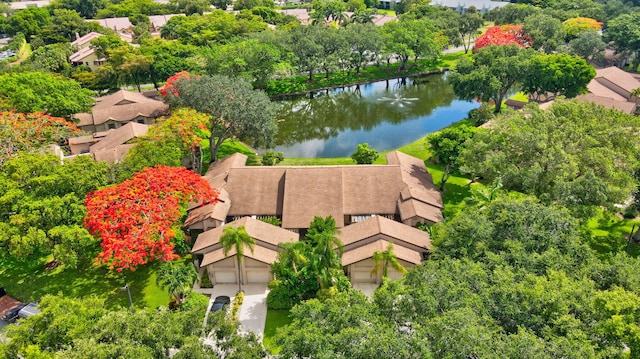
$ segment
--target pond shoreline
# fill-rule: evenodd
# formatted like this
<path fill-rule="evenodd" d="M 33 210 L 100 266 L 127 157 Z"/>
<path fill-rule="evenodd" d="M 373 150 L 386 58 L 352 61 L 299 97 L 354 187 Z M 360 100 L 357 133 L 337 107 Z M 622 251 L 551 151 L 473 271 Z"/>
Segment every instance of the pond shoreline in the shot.
<path fill-rule="evenodd" d="M 320 92 L 334 89 L 338 89 L 372 83 L 381 81 L 385 81 L 407 77 L 418 77 L 436 74 L 440 74 L 450 70 L 447 66 L 442 68 L 408 74 L 399 74 L 385 78 L 373 79 L 344 84 L 321 87 L 317 88 L 285 93 L 269 95 L 269 98 L 273 100 L 278 100 L 307 94 L 316 92 Z"/>

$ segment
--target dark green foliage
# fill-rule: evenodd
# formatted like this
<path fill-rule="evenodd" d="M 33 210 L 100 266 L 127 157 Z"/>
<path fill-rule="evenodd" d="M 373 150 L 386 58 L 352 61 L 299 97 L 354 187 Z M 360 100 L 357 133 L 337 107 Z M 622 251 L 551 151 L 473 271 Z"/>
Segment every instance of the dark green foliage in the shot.
<path fill-rule="evenodd" d="M 213 288 L 213 284 L 212 284 L 207 271 L 204 271 L 200 279 L 200 283 L 199 284 L 201 288 Z"/>
<path fill-rule="evenodd" d="M 546 203 L 560 203 L 570 208 L 577 216 L 588 217 L 593 206 L 608 206 L 625 201 L 635 189 L 636 183 L 633 174 L 638 165 L 637 160 L 638 149 L 633 134 L 640 124 L 638 118 L 591 103 L 572 101 L 562 101 L 554 104 L 547 112 L 533 107 L 498 118 L 491 130 L 478 132 L 466 145 L 460 154 L 461 170 L 491 181 L 499 178 L 505 189 L 518 191 L 536 196 Z"/>
<path fill-rule="evenodd" d="M 352 154 L 351 157 L 357 164 L 372 164 L 379 156 L 378 151 L 374 149 L 369 147 L 368 143 L 357 144 L 357 151 Z"/>
<path fill-rule="evenodd" d="M 637 217 L 639 215 L 638 210 L 635 206 L 636 205 L 632 205 L 627 207 L 622 211 L 622 213 L 623 217 L 627 219 L 633 219 Z"/>
<path fill-rule="evenodd" d="M 479 108 L 469 111 L 468 116 L 469 119 L 473 120 L 475 125 L 479 126 L 485 123 L 494 118 L 493 110 L 491 106 L 486 103 L 482 103 Z"/>
<path fill-rule="evenodd" d="M 433 153 L 433 157 L 438 163 L 444 167 L 443 174 L 439 189 L 442 191 L 446 182 L 453 171 L 458 170 L 460 165 L 458 157 L 463 148 L 466 141 L 470 139 L 474 135 L 476 128 L 469 126 L 463 125 L 461 126 L 455 126 L 446 128 L 427 137 L 427 145 Z"/>
<path fill-rule="evenodd" d="M 274 216 L 266 216 L 268 217 L 264 217 L 260 218 L 261 221 L 276 226 L 281 226 L 282 222 L 278 217 Z"/>

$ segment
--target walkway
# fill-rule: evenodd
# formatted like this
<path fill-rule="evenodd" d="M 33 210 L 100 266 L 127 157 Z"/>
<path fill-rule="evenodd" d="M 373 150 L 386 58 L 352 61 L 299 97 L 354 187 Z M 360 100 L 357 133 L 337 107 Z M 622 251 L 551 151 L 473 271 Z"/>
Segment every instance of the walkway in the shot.
<path fill-rule="evenodd" d="M 238 319 L 240 326 L 240 332 L 247 333 L 252 332 L 261 338 L 263 337 L 267 311 L 266 300 L 268 289 L 266 283 L 262 284 L 251 284 L 243 285 L 243 289 L 245 294 L 244 300 L 239 312 Z M 211 297 L 207 310 L 209 310 L 213 302 L 217 296 L 225 295 L 230 297 L 232 302 L 238 290 L 237 284 L 219 284 L 210 289 Z"/>

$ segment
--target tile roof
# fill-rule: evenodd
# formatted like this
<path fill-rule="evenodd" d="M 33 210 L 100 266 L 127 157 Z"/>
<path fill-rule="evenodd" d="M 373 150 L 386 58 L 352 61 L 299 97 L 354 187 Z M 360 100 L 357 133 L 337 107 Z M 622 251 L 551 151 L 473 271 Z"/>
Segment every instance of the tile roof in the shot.
<path fill-rule="evenodd" d="M 431 245 L 429 234 L 416 228 L 379 216 L 375 216 L 365 220 L 342 228 L 336 237 L 340 239 L 345 249 L 361 241 L 372 238 L 381 234 L 393 239 L 397 246 L 405 246 L 407 245 L 430 249 Z M 396 244 L 400 242 L 404 242 L 405 244 Z"/>
<path fill-rule="evenodd" d="M 168 113 L 168 106 L 162 102 L 147 97 L 140 93 L 121 90 L 118 92 L 102 97 L 96 99 L 96 103 L 92 108 L 91 113 L 80 113 L 73 116 L 80 120 L 78 126 L 99 125 L 111 120 L 122 122 L 132 120 L 139 116 L 153 118 Z"/>
<path fill-rule="evenodd" d="M 345 266 L 353 264 L 372 257 L 376 251 L 381 252 L 386 250 L 389 242 L 384 240 L 379 240 L 360 247 L 359 247 L 351 251 L 344 252 L 342 258 L 342 265 Z M 393 251 L 397 258 L 404 261 L 415 264 L 420 264 L 422 261 L 422 255 L 420 252 L 404 247 L 397 245 L 393 247 Z"/>

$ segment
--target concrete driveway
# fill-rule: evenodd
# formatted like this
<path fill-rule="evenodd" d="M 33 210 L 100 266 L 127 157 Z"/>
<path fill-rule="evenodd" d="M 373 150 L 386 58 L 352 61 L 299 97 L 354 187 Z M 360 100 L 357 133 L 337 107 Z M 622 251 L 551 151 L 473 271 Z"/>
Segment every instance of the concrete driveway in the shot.
<path fill-rule="evenodd" d="M 267 283 L 262 284 L 251 284 L 243 285 L 242 288 L 245 294 L 244 300 L 239 312 L 238 320 L 240 324 L 240 331 L 245 333 L 252 332 L 261 338 L 263 337 L 267 311 L 266 300 L 268 292 Z M 237 284 L 218 284 L 213 287 L 209 308 L 217 296 L 224 295 L 229 296 L 233 300 L 238 290 Z"/>

